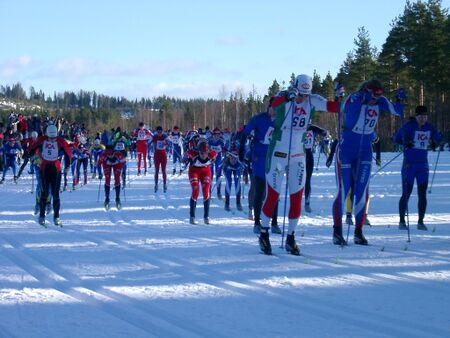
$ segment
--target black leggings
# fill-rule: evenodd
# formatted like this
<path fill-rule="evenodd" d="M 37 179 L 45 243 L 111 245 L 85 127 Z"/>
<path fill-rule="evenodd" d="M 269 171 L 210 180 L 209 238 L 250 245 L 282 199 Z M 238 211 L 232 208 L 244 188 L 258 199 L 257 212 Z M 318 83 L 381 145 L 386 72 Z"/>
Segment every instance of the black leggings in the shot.
<path fill-rule="evenodd" d="M 61 172 L 57 170 L 55 165 L 51 164 L 47 164 L 41 174 L 41 187 L 40 210 L 40 217 L 45 217 L 45 210 L 48 196 L 51 192 L 53 200 L 53 204 L 54 218 L 59 218 L 60 204 L 60 196 Z"/>
<path fill-rule="evenodd" d="M 260 218 L 262 206 L 265 196 L 266 182 L 263 178 L 256 176 L 251 176 L 251 187 L 249 193 L 249 204 L 253 206 L 255 223 L 260 223 Z M 277 202 L 272 219 L 272 224 L 277 224 L 278 208 L 278 204 Z"/>
<path fill-rule="evenodd" d="M 418 189 L 418 223 L 422 223 L 425 215 L 427 204 L 427 200 L 426 196 L 428 184 L 428 181 L 418 185 L 417 191 Z M 399 208 L 400 222 L 405 222 L 405 215 L 408 201 L 413 189 L 413 183 L 411 184 L 404 182 L 404 186 L 402 190 L 403 192 L 399 202 Z"/>
<path fill-rule="evenodd" d="M 309 204 L 310 200 L 311 188 L 311 180 L 313 172 L 314 166 L 314 159 L 313 154 L 311 149 L 305 149 L 306 161 L 306 170 L 305 191 L 305 204 Z"/>

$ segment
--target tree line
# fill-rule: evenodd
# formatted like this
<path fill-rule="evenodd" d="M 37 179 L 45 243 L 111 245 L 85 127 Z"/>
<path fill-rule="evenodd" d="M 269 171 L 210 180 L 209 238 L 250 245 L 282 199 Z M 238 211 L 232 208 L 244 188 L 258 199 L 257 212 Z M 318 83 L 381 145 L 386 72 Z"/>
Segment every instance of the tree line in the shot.
<path fill-rule="evenodd" d="M 426 105 L 430 112 L 428 120 L 446 135 L 450 129 L 450 30 L 450 22 L 447 9 L 443 8 L 441 0 L 429 0 L 425 1 L 407 2 L 403 12 L 392 21 L 390 30 L 380 52 L 371 45 L 370 34 L 364 27 L 360 27 L 354 40 L 354 49 L 349 51 L 339 70 L 338 74 L 334 77 L 329 73 L 323 78 L 313 71 L 313 91 L 330 99 L 334 99 L 334 85 L 337 81 L 343 84 L 347 93 L 357 90 L 362 82 L 373 77 L 380 79 L 385 88 L 385 96 L 394 99 L 396 89 L 403 86 L 408 92 L 405 118 L 412 116 L 415 106 L 419 104 Z M 28 94 L 19 83 L 9 86 L 0 86 L 0 97 L 23 103 L 27 106 L 34 105 L 32 109 L 28 109 L 24 114 L 55 115 L 77 122 L 84 122 L 89 129 L 93 131 L 119 126 L 128 129 L 135 127 L 140 120 L 152 126 L 161 125 L 167 129 L 176 124 L 186 131 L 193 126 L 202 127 L 206 126 L 235 129 L 240 128 L 253 114 L 266 109 L 268 98 L 283 89 L 287 88 L 295 77 L 293 72 L 287 82 L 275 79 L 264 95 L 253 90 L 246 94 L 240 87 L 229 93 L 223 86 L 216 99 L 182 99 L 163 95 L 157 97 L 131 100 L 124 97 L 113 97 L 90 91 L 81 90 L 76 93 L 68 91 L 47 96 L 41 91 L 31 87 Z M 402 121 L 390 116 L 381 116 L 378 131 L 384 150 L 392 150 L 391 135 L 399 128 Z M 317 114 L 314 118 L 314 122 L 329 130 L 336 137 L 337 117 L 330 114 Z M 5 110 L 0 117 L 5 118 Z"/>

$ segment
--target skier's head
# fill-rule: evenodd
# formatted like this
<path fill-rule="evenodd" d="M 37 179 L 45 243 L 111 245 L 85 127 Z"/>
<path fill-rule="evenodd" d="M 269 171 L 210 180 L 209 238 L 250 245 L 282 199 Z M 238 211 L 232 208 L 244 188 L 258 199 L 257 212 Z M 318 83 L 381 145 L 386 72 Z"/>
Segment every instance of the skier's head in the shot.
<path fill-rule="evenodd" d="M 367 81 L 363 82 L 360 86 L 359 90 L 362 91 L 366 92 L 370 92 L 373 100 L 376 100 L 383 95 L 384 90 L 382 85 L 380 81 L 378 79 L 374 78 Z"/>
<path fill-rule="evenodd" d="M 305 74 L 301 74 L 296 77 L 296 78 L 293 85 L 297 90 L 300 96 L 301 95 L 310 95 L 312 90 L 312 78 L 309 76 Z"/>
<path fill-rule="evenodd" d="M 10 144 L 14 144 L 16 142 L 16 138 L 14 136 L 10 136 L 8 139 L 8 141 Z"/>
<path fill-rule="evenodd" d="M 138 125 L 140 129 L 143 129 L 145 125 L 144 126 L 144 122 L 140 122 Z"/>
<path fill-rule="evenodd" d="M 426 106 L 418 105 L 415 109 L 416 120 L 420 127 L 424 125 L 427 121 L 428 115 L 428 111 Z"/>
<path fill-rule="evenodd" d="M 231 163 L 236 163 L 239 157 L 239 153 L 236 147 L 234 147 L 228 152 L 228 156 Z"/>
<path fill-rule="evenodd" d="M 38 133 L 36 131 L 32 131 L 31 133 L 31 137 L 33 140 L 37 138 L 38 137 Z"/>
<path fill-rule="evenodd" d="M 201 138 L 198 142 L 197 144 L 197 148 L 200 154 L 205 153 L 207 154 L 209 150 L 209 148 L 208 143 L 206 139 Z"/>
<path fill-rule="evenodd" d="M 46 131 L 46 136 L 50 138 L 56 138 L 58 133 L 56 126 L 52 124 L 51 124 L 47 126 Z"/>
<path fill-rule="evenodd" d="M 156 131 L 158 134 L 162 134 L 163 130 L 162 126 L 157 126 Z"/>
<path fill-rule="evenodd" d="M 216 139 L 220 137 L 221 135 L 221 131 L 217 126 L 215 129 L 214 127 L 213 134 L 213 135 Z"/>

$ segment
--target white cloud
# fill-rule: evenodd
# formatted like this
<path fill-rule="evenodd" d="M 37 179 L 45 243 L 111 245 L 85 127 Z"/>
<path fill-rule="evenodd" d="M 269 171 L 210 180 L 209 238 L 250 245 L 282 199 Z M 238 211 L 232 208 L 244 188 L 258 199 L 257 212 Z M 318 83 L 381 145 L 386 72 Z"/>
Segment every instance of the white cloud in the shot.
<path fill-rule="evenodd" d="M 0 63 L 0 76 L 7 78 L 13 77 L 14 76 L 21 71 L 29 67 L 32 63 L 32 58 L 29 56 L 21 56 L 14 59 L 9 59 L 2 63 Z"/>

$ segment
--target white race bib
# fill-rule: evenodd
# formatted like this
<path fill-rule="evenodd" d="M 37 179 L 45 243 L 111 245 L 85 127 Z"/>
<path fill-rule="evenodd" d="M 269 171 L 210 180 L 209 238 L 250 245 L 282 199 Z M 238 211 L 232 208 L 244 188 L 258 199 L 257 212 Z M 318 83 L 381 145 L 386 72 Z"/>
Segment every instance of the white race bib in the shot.
<path fill-rule="evenodd" d="M 379 110 L 378 106 L 372 106 L 362 105 L 359 117 L 357 122 L 352 130 L 354 133 L 368 135 L 373 133 L 377 124 L 379 116 Z"/>
<path fill-rule="evenodd" d="M 49 161 L 56 161 L 58 158 L 58 153 L 59 151 L 57 141 L 55 140 L 49 141 L 51 140 L 45 140 L 42 145 L 42 153 L 41 155 L 44 160 Z"/>
<path fill-rule="evenodd" d="M 430 138 L 430 131 L 415 131 L 414 140 L 414 148 L 417 149 L 427 150 L 429 144 Z"/>

